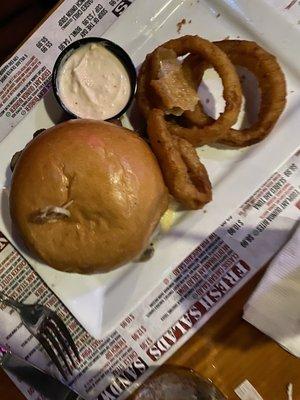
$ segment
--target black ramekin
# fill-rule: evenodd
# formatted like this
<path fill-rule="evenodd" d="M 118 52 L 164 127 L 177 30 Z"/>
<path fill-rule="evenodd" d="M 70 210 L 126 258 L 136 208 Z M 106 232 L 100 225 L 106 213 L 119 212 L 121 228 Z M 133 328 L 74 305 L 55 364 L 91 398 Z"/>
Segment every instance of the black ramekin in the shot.
<path fill-rule="evenodd" d="M 57 59 L 54 66 L 52 76 L 52 85 L 54 94 L 57 101 L 63 110 L 71 116 L 75 118 L 80 118 L 80 117 L 71 112 L 64 104 L 60 97 L 59 90 L 58 76 L 59 70 L 62 64 L 70 57 L 73 52 L 82 46 L 91 43 L 100 43 L 107 49 L 112 53 L 121 61 L 127 72 L 129 77 L 131 87 L 131 91 L 129 99 L 127 103 L 123 109 L 117 114 L 106 120 L 109 120 L 119 118 L 123 114 L 124 114 L 130 105 L 133 99 L 135 93 L 136 87 L 137 76 L 135 67 L 130 57 L 125 50 L 115 43 L 107 39 L 96 37 L 88 37 L 76 41 L 72 43 L 63 50 Z"/>

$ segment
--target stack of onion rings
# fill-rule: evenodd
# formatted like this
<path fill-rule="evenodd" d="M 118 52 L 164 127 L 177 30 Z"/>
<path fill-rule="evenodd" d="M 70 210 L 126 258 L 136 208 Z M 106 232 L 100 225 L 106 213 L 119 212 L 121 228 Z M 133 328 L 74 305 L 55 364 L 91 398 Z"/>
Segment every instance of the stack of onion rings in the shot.
<path fill-rule="evenodd" d="M 161 47 L 175 51 L 178 57 L 188 54 L 196 54 L 211 64 L 216 70 L 221 77 L 224 89 L 223 94 L 226 105 L 224 111 L 217 120 L 207 126 L 203 127 L 194 126 L 190 128 L 184 128 L 175 123 L 169 123 L 169 128 L 172 133 L 185 139 L 195 146 L 216 142 L 220 137 L 234 125 L 237 120 L 240 110 L 242 99 L 242 93 L 240 83 L 234 67 L 226 54 L 215 45 L 207 40 L 196 36 L 191 36 L 187 35 L 180 38 L 171 40 L 163 44 Z M 156 79 L 151 70 L 151 58 L 154 52 L 147 56 L 140 70 L 138 78 L 137 103 L 145 118 L 147 118 L 150 110 L 156 106 L 152 101 L 156 98 L 151 91 L 150 86 L 151 80 Z"/>
<path fill-rule="evenodd" d="M 163 44 L 147 56 L 141 67 L 138 78 L 137 103 L 140 110 L 147 121 L 149 138 L 153 150 L 159 160 L 166 184 L 171 194 L 187 208 L 200 208 L 211 199 L 211 187 L 205 167 L 201 164 L 193 147 L 207 144 L 220 143 L 236 147 L 248 146 L 261 140 L 267 136 L 279 118 L 284 108 L 286 100 L 286 87 L 284 75 L 275 57 L 253 42 L 237 40 L 225 40 L 212 43 L 200 37 L 188 35 L 180 38 L 171 40 Z M 168 51 L 179 57 L 187 55 L 182 63 L 183 77 L 193 89 L 197 90 L 206 69 L 212 67 L 216 70 L 222 80 L 225 109 L 216 120 L 205 114 L 200 100 L 193 111 L 185 109 L 180 117 L 169 117 L 159 102 L 154 85 L 150 83 L 158 79 L 159 72 L 158 63 L 160 54 L 168 55 Z M 242 100 L 242 91 L 235 65 L 244 67 L 251 71 L 257 78 L 261 93 L 261 104 L 258 121 L 249 128 L 238 130 L 231 128 L 237 120 L 240 111 Z M 167 51 L 157 51 L 165 48 Z"/>

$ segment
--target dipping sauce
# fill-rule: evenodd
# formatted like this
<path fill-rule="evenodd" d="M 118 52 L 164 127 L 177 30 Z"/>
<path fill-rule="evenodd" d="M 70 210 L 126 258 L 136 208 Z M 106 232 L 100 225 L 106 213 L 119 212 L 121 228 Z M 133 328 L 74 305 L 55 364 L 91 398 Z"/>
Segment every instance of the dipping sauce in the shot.
<path fill-rule="evenodd" d="M 118 114 L 127 104 L 131 93 L 131 89 L 130 80 L 126 69 L 122 63 L 114 54 L 99 43 L 88 43 L 75 50 L 65 62 L 61 66 L 58 73 L 58 89 L 61 100 L 70 112 L 81 118 L 87 118 L 101 120 L 108 119 Z"/>

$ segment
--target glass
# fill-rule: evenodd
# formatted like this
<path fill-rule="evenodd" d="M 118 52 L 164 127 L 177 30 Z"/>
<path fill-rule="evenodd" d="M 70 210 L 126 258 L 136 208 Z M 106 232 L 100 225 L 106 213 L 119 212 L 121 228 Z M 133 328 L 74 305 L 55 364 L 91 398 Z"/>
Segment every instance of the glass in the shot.
<path fill-rule="evenodd" d="M 133 396 L 131 400 L 225 400 L 226 398 L 213 384 L 210 380 L 205 379 L 192 370 L 187 368 L 171 366 L 164 366 L 144 383 Z"/>

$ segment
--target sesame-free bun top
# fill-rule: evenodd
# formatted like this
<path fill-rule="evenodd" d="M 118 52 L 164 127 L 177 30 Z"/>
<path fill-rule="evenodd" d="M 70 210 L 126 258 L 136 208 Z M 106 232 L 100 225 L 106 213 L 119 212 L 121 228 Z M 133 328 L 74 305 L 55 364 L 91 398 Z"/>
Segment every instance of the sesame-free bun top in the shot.
<path fill-rule="evenodd" d="M 154 230 L 167 207 L 168 196 L 157 161 L 147 144 L 136 134 L 128 130 L 109 123 L 89 120 L 74 120 L 60 124 L 45 131 L 29 143 L 23 151 L 14 169 L 10 195 L 10 207 L 12 219 L 28 248 L 47 264 L 58 270 L 85 274 L 108 271 L 126 263 L 140 255 L 147 245 Z"/>

